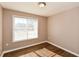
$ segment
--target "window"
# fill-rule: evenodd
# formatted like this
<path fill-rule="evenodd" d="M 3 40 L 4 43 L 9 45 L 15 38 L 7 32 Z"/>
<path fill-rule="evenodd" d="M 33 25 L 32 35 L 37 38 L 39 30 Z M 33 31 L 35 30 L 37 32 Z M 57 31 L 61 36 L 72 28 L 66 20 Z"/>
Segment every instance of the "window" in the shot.
<path fill-rule="evenodd" d="M 13 17 L 13 42 L 26 40 L 38 38 L 38 23 L 37 19 L 31 18 L 23 18 L 17 17 Z"/>

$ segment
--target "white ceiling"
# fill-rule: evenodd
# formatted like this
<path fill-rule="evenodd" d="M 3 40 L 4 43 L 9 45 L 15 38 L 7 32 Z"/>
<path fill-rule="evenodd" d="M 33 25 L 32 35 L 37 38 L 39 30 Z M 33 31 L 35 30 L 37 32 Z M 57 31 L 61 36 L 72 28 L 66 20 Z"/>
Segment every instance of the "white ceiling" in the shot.
<path fill-rule="evenodd" d="M 0 2 L 1 5 L 5 8 L 11 9 L 19 11 L 26 12 L 38 15 L 44 16 L 48 17 L 47 16 L 55 15 L 53 14 L 59 13 L 63 11 L 64 11 L 68 10 L 72 8 L 79 7 L 79 3 L 77 2 L 46 2 L 47 6 L 43 8 L 40 8 L 37 4 L 39 3 L 35 2 Z"/>

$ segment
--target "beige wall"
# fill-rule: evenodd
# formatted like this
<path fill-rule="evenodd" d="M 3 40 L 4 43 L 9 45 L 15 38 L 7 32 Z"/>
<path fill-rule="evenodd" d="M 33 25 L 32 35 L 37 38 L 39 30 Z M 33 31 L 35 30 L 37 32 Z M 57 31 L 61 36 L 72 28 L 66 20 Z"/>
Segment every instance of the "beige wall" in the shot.
<path fill-rule="evenodd" d="M 48 19 L 48 40 L 55 44 L 60 46 L 71 51 L 76 53 L 79 54 L 79 8 L 73 8 L 75 9 L 70 10 L 57 14 L 53 16 L 50 16 Z"/>
<path fill-rule="evenodd" d="M 0 55 L 2 51 L 2 7 L 0 5 Z"/>
<path fill-rule="evenodd" d="M 25 46 L 37 43 L 44 41 L 47 39 L 47 18 L 45 17 L 35 15 L 21 12 L 11 10 L 7 9 L 4 9 L 3 14 L 3 47 L 4 51 L 13 49 Z M 38 21 L 39 25 L 38 23 L 39 29 L 38 30 L 39 34 L 39 38 L 37 39 L 32 40 L 28 40 L 17 42 L 12 42 L 12 35 L 11 37 L 12 33 L 12 30 L 11 32 L 12 28 L 12 15 L 16 15 L 26 17 L 37 17 L 38 19 Z M 5 45 L 8 44 L 8 46 Z"/>

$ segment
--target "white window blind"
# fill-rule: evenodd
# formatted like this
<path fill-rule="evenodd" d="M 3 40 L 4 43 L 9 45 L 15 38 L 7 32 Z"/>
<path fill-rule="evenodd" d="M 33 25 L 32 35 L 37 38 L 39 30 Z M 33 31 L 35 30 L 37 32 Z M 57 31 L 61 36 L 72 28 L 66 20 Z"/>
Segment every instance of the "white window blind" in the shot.
<path fill-rule="evenodd" d="M 38 20 L 35 18 L 25 18 L 17 17 L 13 17 L 13 42 L 26 40 L 38 38 Z"/>

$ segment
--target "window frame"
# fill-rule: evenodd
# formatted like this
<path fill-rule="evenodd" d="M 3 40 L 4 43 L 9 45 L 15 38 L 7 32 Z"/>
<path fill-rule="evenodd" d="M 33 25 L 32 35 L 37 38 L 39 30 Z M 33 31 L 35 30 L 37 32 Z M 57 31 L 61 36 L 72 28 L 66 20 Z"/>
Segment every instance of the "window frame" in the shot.
<path fill-rule="evenodd" d="M 12 40 L 10 41 L 15 42 L 20 42 L 24 41 L 31 40 L 39 39 L 39 33 L 38 29 L 39 31 L 38 26 L 39 26 L 37 17 L 28 17 L 23 16 L 13 15 L 12 18 L 12 29 L 11 27 L 12 31 L 11 29 L 12 34 L 11 32 Z M 27 35 L 27 39 L 17 40 L 13 39 L 14 35 L 13 37 L 14 30 L 13 26 L 14 28 L 14 20 L 15 16 L 17 18 L 24 18 L 25 19 L 30 18 L 28 19 L 33 18 L 34 19 L 35 18 L 36 21 L 37 19 L 37 38 L 28 39 L 28 33 Z"/>

